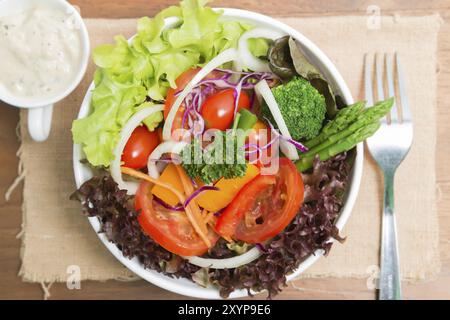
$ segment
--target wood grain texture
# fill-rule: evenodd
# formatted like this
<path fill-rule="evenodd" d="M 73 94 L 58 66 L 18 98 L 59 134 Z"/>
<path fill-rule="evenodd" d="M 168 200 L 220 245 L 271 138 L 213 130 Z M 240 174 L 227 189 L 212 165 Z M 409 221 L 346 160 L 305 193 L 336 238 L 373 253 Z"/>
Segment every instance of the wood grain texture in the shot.
<path fill-rule="evenodd" d="M 450 152 L 450 0 L 377 0 L 376 4 L 381 8 L 382 15 L 394 13 L 420 15 L 439 12 L 444 21 L 440 35 L 438 77 L 437 169 L 438 208 L 440 223 L 442 272 L 436 280 L 425 283 L 409 284 L 404 287 L 404 299 L 450 299 L 450 167 L 448 163 Z M 42 299 L 43 294 L 39 284 L 24 283 L 17 275 L 20 264 L 19 254 L 20 242 L 15 236 L 20 230 L 22 196 L 20 190 L 15 192 L 8 203 L 0 196 L 0 299 Z M 275 16 L 361 15 L 366 13 L 367 6 L 374 4 L 374 1 L 340 0 L 333 1 L 319 0 L 266 0 L 262 6 L 260 0 L 231 0 L 227 1 L 215 1 L 213 6 L 243 8 Z M 65 284 L 54 284 L 51 288 L 51 299 L 178 299 L 182 297 L 142 281 L 126 282 L 108 281 L 103 283 L 88 281 L 82 283 L 81 290 L 68 290 Z M 366 280 L 342 279 L 307 279 L 297 283 L 297 290 L 290 285 L 276 298 L 281 299 L 372 299 L 376 298 L 375 291 L 367 289 Z M 170 4 L 176 4 L 178 0 L 127 0 L 71 0 L 70 2 L 79 6 L 84 17 L 97 18 L 127 18 L 153 14 Z M 0 144 L 2 148 L 0 154 L 0 195 L 3 195 L 16 176 L 18 160 L 15 154 L 19 146 L 16 136 L 16 127 L 19 117 L 18 110 L 0 103 Z M 255 298 L 265 298 L 263 294 Z"/>

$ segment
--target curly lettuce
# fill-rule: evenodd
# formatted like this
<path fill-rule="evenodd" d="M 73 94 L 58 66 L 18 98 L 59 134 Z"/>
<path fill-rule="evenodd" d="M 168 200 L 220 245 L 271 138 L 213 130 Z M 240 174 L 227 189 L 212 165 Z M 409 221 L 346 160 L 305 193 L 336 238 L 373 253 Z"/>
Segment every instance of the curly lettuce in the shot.
<path fill-rule="evenodd" d="M 129 42 L 122 36 L 115 36 L 115 44 L 106 44 L 96 47 L 93 52 L 93 59 L 97 67 L 94 77 L 95 87 L 92 93 L 91 112 L 86 118 L 75 120 L 72 126 L 73 139 L 75 143 L 81 144 L 88 160 L 94 166 L 108 166 L 114 158 L 113 150 L 118 140 L 120 131 L 123 126 L 134 113 L 150 103 L 163 102 L 169 87 L 176 87 L 175 80 L 181 73 L 190 68 L 203 65 L 221 52 L 231 47 L 236 47 L 239 37 L 251 27 L 235 21 L 220 21 L 221 12 L 206 7 L 208 0 L 184 0 L 177 6 L 168 7 L 152 18 L 144 17 L 137 22 L 137 35 Z M 158 113 L 143 122 L 150 130 L 154 130 L 163 119 L 162 114 Z M 268 43 L 253 40 L 252 49 L 257 55 L 263 55 Z M 177 17 L 180 21 L 174 28 L 164 29 L 165 21 L 167 17 Z"/>

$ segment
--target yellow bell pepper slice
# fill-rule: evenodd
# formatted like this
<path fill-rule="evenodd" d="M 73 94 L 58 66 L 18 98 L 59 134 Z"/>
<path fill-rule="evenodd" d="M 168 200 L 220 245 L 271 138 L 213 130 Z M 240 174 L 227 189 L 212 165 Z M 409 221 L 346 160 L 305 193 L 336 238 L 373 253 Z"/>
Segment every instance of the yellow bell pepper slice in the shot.
<path fill-rule="evenodd" d="M 163 183 L 171 186 L 175 189 L 182 194 L 185 194 L 184 189 L 176 168 L 174 164 L 170 163 L 166 167 L 160 176 L 158 180 Z M 171 191 L 166 188 L 162 187 L 156 184 L 151 191 L 153 195 L 159 198 L 169 205 L 174 206 L 179 205 L 179 200 L 177 196 Z"/>
<path fill-rule="evenodd" d="M 228 179 L 221 178 L 215 185 L 219 190 L 218 191 L 212 190 L 205 191 L 200 194 L 196 199 L 198 205 L 203 208 L 207 210 L 212 212 L 216 212 L 226 207 L 234 198 L 237 194 L 242 188 L 246 184 L 256 177 L 260 171 L 258 167 L 254 165 L 248 163 L 246 173 L 243 177 Z"/>

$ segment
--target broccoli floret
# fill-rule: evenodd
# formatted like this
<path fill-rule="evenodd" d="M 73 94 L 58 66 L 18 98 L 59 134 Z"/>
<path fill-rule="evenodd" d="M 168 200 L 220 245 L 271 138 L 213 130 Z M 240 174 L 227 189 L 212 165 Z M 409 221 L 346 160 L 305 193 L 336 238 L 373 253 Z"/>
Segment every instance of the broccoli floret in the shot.
<path fill-rule="evenodd" d="M 273 88 L 272 92 L 274 96 L 292 138 L 298 141 L 302 141 L 311 139 L 318 135 L 322 127 L 325 118 L 326 110 L 325 98 L 305 79 L 300 77 L 296 77 L 286 83 Z M 262 115 L 270 120 L 273 125 L 277 126 L 268 107 L 265 103 L 261 110 Z"/>

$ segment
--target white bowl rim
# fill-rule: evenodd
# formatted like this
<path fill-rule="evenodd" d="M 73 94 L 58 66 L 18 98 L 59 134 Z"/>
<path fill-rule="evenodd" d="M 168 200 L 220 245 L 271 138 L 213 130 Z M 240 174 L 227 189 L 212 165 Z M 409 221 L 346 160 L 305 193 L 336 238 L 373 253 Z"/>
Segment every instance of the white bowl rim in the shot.
<path fill-rule="evenodd" d="M 138 262 L 136 258 L 132 259 L 125 258 L 115 244 L 109 242 L 103 233 L 99 233 L 100 223 L 96 217 L 89 217 L 89 221 L 102 242 L 115 257 L 130 270 L 145 280 L 157 286 L 175 293 L 196 298 L 213 299 L 221 299 L 219 292 L 216 288 L 211 287 L 205 288 L 199 286 L 186 279 L 175 279 L 155 271 L 146 269 Z M 271 17 L 251 11 L 231 8 L 217 8 L 223 11 L 223 16 L 228 18 L 253 20 L 257 23 L 269 25 L 280 30 L 296 39 L 305 47 L 319 60 L 334 79 L 345 103 L 350 104 L 354 103 L 350 90 L 340 73 L 328 57 L 310 40 L 298 31 L 287 25 Z M 359 143 L 357 147 L 356 158 L 352 169 L 351 178 L 344 205 L 335 224 L 341 231 L 349 218 L 358 194 L 363 171 L 363 144 Z M 91 171 L 79 161 L 82 157 L 83 153 L 80 145 L 74 144 L 73 154 L 74 174 L 77 188 L 92 175 Z M 298 266 L 294 272 L 286 276 L 287 281 L 293 280 L 318 260 L 323 254 L 323 250 L 317 250 Z M 78 118 L 85 117 L 89 111 L 91 92 L 95 85 L 91 83 L 79 111 Z M 228 298 L 238 298 L 248 296 L 247 290 L 234 290 Z"/>

